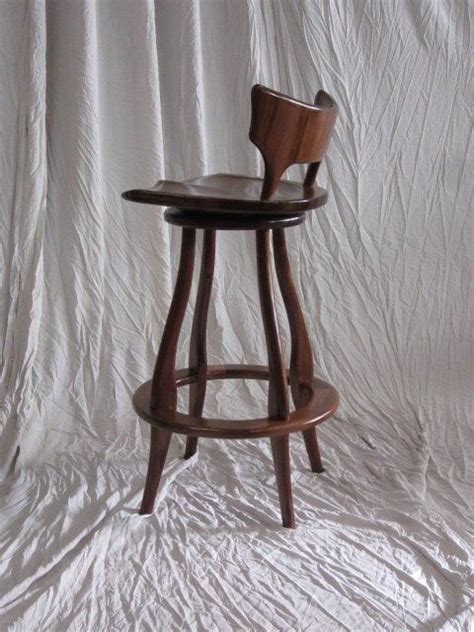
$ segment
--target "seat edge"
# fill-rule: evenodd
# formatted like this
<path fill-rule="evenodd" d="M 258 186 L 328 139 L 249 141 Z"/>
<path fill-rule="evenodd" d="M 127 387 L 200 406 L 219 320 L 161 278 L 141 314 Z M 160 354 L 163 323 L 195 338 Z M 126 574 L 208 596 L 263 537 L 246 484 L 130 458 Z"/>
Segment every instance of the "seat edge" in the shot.
<path fill-rule="evenodd" d="M 172 206 L 180 208 L 195 210 L 205 210 L 211 212 L 219 212 L 240 213 L 249 211 L 263 213 L 292 213 L 311 210 L 321 207 L 326 203 L 328 195 L 326 190 L 318 186 L 317 195 L 305 197 L 297 200 L 270 200 L 266 201 L 256 200 L 242 200 L 230 198 L 194 197 L 176 194 L 170 194 L 144 189 L 132 189 L 124 192 L 120 195 L 125 200 L 138 203 L 168 207 Z"/>

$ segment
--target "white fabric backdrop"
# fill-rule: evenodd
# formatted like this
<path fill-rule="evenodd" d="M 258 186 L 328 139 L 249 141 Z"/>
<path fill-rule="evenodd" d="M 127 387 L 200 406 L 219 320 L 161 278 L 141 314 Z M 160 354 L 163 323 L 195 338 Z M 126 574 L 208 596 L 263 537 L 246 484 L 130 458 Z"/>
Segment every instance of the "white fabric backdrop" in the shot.
<path fill-rule="evenodd" d="M 472 252 L 472 89 L 470 66 L 472 7 L 460 0 L 353 1 L 163 0 L 0 0 L 1 110 L 0 128 L 2 276 L 1 280 L 2 408 L 1 462 L 3 466 L 0 600 L 2 629 L 27 630 L 465 630 L 469 628 L 472 482 Z M 320 181 L 331 192 L 327 206 L 287 233 L 292 261 L 312 339 L 318 373 L 340 388 L 341 412 L 320 429 L 321 447 L 328 472 L 316 477 L 308 471 L 302 439 L 292 438 L 295 505 L 299 527 L 292 533 L 281 529 L 268 442 L 201 442 L 197 458 L 182 462 L 183 440 L 174 438 L 156 513 L 147 519 L 136 517 L 146 469 L 148 429 L 137 422 L 130 405 L 131 392 L 150 375 L 171 295 L 180 235 L 162 221 L 162 209 L 125 203 L 119 193 L 128 188 L 211 172 L 261 173 L 261 162 L 248 139 L 250 87 L 257 81 L 309 101 L 321 86 L 335 96 L 341 113 Z M 211 362 L 262 362 L 265 356 L 255 276 L 253 235 L 221 233 L 209 326 Z M 210 386 L 206 413 L 244 416 L 262 413 L 266 402 L 263 387 L 248 383 Z M 179 364 L 186 364 L 189 316 L 180 343 Z M 286 352 L 289 334 L 281 318 Z"/>

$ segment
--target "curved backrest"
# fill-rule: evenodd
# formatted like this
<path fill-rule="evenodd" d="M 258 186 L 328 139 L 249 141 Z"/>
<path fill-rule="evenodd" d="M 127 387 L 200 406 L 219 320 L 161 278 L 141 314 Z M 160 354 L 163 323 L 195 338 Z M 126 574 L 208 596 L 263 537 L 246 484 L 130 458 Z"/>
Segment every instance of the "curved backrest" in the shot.
<path fill-rule="evenodd" d="M 310 163 L 304 183 L 305 188 L 313 186 L 319 165 L 326 152 L 337 115 L 337 106 L 333 99 L 325 92 L 321 90 L 317 93 L 314 105 L 307 104 L 257 84 L 253 86 L 251 95 L 252 115 L 249 137 L 261 152 L 265 165 L 265 174 L 261 197 L 262 201 L 270 199 L 276 190 L 281 176 L 288 167 L 297 163 Z"/>

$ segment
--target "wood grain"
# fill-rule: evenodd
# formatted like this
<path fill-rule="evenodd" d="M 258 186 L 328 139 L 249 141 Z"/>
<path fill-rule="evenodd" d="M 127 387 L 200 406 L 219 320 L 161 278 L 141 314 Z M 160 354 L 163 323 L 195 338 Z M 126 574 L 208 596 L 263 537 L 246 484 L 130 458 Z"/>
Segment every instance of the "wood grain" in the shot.
<path fill-rule="evenodd" d="M 196 380 L 190 385 L 189 408 L 190 415 L 198 417 L 202 414 L 205 398 L 207 382 L 207 318 L 210 300 L 215 261 L 216 230 L 204 230 L 201 268 L 191 335 L 189 361 L 190 370 L 195 372 Z M 197 447 L 197 437 L 188 437 L 186 445 L 185 458 L 189 458 L 195 454 Z"/>
<path fill-rule="evenodd" d="M 291 334 L 290 384 L 295 407 L 298 408 L 306 404 L 311 395 L 310 385 L 313 378 L 313 362 L 310 342 L 306 326 L 295 286 L 292 278 L 287 249 L 285 235 L 283 229 L 275 229 L 273 233 L 274 257 L 278 281 L 286 309 Z M 304 440 L 312 470 L 319 473 L 324 471 L 319 450 L 316 428 L 303 431 Z"/>
<path fill-rule="evenodd" d="M 295 519 L 294 515 L 291 482 L 289 443 L 289 435 L 283 435 L 281 436 L 271 437 L 271 444 L 279 498 L 282 521 L 282 525 L 287 528 L 295 528 Z"/>
<path fill-rule="evenodd" d="M 291 340 L 290 375 L 290 383 L 295 406 L 304 405 L 305 385 L 310 385 L 313 375 L 313 365 L 311 347 L 304 319 L 291 273 L 286 244 L 285 235 L 282 229 L 274 229 L 273 234 L 273 246 L 276 274 L 286 310 L 289 324 Z"/>
<path fill-rule="evenodd" d="M 179 268 L 174 292 L 159 350 L 152 380 L 151 408 L 163 414 L 173 413 L 176 408 L 176 400 L 177 396 L 175 368 L 177 345 L 186 308 L 189 298 L 193 274 L 195 243 L 195 229 L 183 229 Z"/>
<path fill-rule="evenodd" d="M 281 176 L 289 166 L 298 163 L 319 163 L 325 155 L 337 116 L 337 106 L 327 93 L 323 93 L 327 99 L 317 95 L 318 104 L 311 105 L 297 100 L 260 85 L 255 85 L 251 92 L 252 115 L 249 137 L 262 153 L 265 166 L 265 174 L 261 196 L 261 200 L 268 200 L 274 196 L 278 188 Z M 311 176 L 306 178 L 306 184 L 314 183 L 315 167 L 312 167 Z"/>
<path fill-rule="evenodd" d="M 154 504 L 162 473 L 168 450 L 171 437 L 171 433 L 165 430 L 157 428 L 152 426 L 148 468 L 144 492 L 141 505 L 139 512 L 141 515 L 145 514 L 149 514 L 153 512 Z"/>
<path fill-rule="evenodd" d="M 277 322 L 273 299 L 271 280 L 270 235 L 270 230 L 256 231 L 257 269 L 258 285 L 267 350 L 269 370 L 269 381 L 268 414 L 270 419 L 281 420 L 288 419 L 289 409 L 287 383 L 285 375 L 285 370 L 281 353 Z"/>
<path fill-rule="evenodd" d="M 317 437 L 316 428 L 313 427 L 307 430 L 304 430 L 303 433 L 304 440 L 312 471 L 316 473 L 320 473 L 324 472 L 324 468 L 322 463 Z"/>
<path fill-rule="evenodd" d="M 179 182 L 162 180 L 149 189 L 132 189 L 121 194 L 124 199 L 135 202 L 203 211 L 221 213 L 230 215 L 251 212 L 262 214 L 288 213 L 293 214 L 313 209 L 322 206 L 327 200 L 327 191 L 320 187 L 305 188 L 301 182 L 281 181 L 274 189 L 272 199 L 264 201 L 260 199 L 264 180 L 243 175 L 213 174 Z"/>

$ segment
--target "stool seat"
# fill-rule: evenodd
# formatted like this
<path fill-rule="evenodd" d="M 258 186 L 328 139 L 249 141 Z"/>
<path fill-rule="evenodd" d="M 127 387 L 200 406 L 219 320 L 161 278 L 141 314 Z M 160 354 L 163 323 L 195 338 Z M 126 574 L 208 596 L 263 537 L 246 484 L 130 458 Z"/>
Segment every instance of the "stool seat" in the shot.
<path fill-rule="evenodd" d="M 138 415 L 153 426 L 176 433 L 192 436 L 213 438 L 238 439 L 278 436 L 300 431 L 304 431 L 326 420 L 337 410 L 339 399 L 336 389 L 329 384 L 314 377 L 308 388 L 308 397 L 305 405 L 290 413 L 288 419 L 283 421 L 266 418 L 239 420 L 208 418 L 172 411 L 165 415 L 157 415 L 150 408 L 152 381 L 147 381 L 138 388 L 133 397 L 133 406 Z M 235 379 L 246 379 L 269 380 L 269 367 L 257 365 L 209 365 L 207 369 L 206 380 Z M 197 381 L 196 371 L 188 368 L 176 371 L 176 382 L 177 388 Z"/>
<path fill-rule="evenodd" d="M 195 178 L 180 182 L 161 180 L 151 189 L 135 189 L 124 192 L 121 196 L 129 201 L 187 209 L 235 213 L 254 211 L 260 214 L 269 213 L 290 214 L 314 209 L 325 204 L 327 200 L 327 191 L 319 186 L 306 187 L 300 182 L 284 180 L 279 182 L 274 195 L 271 200 L 261 200 L 263 179 L 238 175 L 214 174 Z"/>

